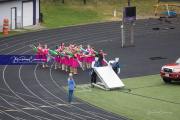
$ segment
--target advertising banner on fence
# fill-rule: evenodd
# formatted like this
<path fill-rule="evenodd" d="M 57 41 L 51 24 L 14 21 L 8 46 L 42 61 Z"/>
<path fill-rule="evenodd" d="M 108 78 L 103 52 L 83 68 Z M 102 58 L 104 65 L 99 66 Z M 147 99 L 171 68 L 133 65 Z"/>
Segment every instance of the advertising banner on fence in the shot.
<path fill-rule="evenodd" d="M 47 60 L 40 58 L 35 55 L 0 55 L 0 65 L 35 65 L 41 63 L 42 63 Z"/>

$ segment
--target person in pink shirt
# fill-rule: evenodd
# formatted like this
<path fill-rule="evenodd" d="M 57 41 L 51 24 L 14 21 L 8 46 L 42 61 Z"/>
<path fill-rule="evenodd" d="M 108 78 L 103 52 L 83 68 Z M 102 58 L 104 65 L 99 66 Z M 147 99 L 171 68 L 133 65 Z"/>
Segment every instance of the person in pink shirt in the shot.
<path fill-rule="evenodd" d="M 36 59 L 42 59 L 43 51 L 42 45 L 39 43 L 37 48 Z"/>
<path fill-rule="evenodd" d="M 54 65 L 54 69 L 57 69 L 58 66 L 60 69 L 61 59 L 60 55 L 56 55 L 54 59 L 55 61 Z M 55 51 L 59 53 L 60 53 L 60 51 L 59 46 L 58 49 L 57 47 Z"/>
<path fill-rule="evenodd" d="M 92 46 L 88 45 L 87 46 L 87 50 L 86 48 L 87 53 L 86 58 L 85 60 L 87 69 L 90 69 L 91 67 L 91 65 L 94 60 L 95 56 L 94 49 L 90 47 Z"/>
<path fill-rule="evenodd" d="M 43 68 L 48 67 L 48 61 L 49 57 L 48 59 L 49 55 L 49 50 L 47 46 L 47 44 L 45 44 L 43 50 L 42 49 L 43 53 L 43 60 L 44 64 L 43 62 Z"/>
<path fill-rule="evenodd" d="M 72 53 L 74 54 L 71 59 L 72 59 L 71 67 L 72 69 L 72 73 L 74 74 L 78 74 L 78 70 L 77 70 L 79 66 L 78 59 L 77 60 L 78 54 L 79 53 Z"/>

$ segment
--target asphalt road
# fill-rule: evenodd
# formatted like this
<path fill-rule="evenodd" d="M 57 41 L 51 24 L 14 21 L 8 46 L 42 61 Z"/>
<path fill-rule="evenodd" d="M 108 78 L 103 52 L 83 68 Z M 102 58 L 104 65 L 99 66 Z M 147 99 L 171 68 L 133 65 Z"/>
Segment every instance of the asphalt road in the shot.
<path fill-rule="evenodd" d="M 121 64 L 121 72 L 120 77 L 123 78 L 148 75 L 153 74 L 158 74 L 160 69 L 163 64 L 175 61 L 179 57 L 180 41 L 180 19 L 172 19 L 171 23 L 157 20 L 155 19 L 149 19 L 147 20 L 137 20 L 135 27 L 135 46 L 133 47 L 121 48 L 121 37 L 120 22 L 112 22 L 93 24 L 69 27 L 58 29 L 40 31 L 4 38 L 0 38 L 0 54 L 33 54 L 32 49 L 28 46 L 31 44 L 37 44 L 38 42 L 45 43 L 51 48 L 53 48 L 62 42 L 68 43 L 73 43 L 86 45 L 89 44 L 93 46 L 97 49 L 103 49 L 108 54 L 106 58 L 108 60 L 114 59 L 114 57 L 119 57 Z M 0 66 L 0 120 L 9 120 L 13 119 L 18 120 L 24 119 L 31 120 L 39 119 L 46 120 L 92 120 L 125 120 L 125 117 L 113 114 L 86 103 L 76 98 L 72 105 L 67 104 L 67 96 L 66 92 L 63 88 L 67 83 L 67 74 L 59 70 L 54 70 L 53 68 L 43 69 L 39 65 L 24 66 Z M 89 83 L 90 79 L 87 71 L 79 70 L 79 75 L 75 76 L 76 83 L 79 84 Z M 161 57 L 166 59 L 151 60 L 152 57 Z M 159 30 L 153 30 L 153 28 L 159 28 Z"/>

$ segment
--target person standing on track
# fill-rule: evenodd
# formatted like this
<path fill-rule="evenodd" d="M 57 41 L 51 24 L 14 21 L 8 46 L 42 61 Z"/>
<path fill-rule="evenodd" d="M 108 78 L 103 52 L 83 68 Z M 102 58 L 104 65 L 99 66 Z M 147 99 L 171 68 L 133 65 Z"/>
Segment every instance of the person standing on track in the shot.
<path fill-rule="evenodd" d="M 120 74 L 120 67 L 119 58 L 115 58 L 115 61 L 111 64 L 112 68 L 116 74 Z"/>
<path fill-rule="evenodd" d="M 72 102 L 74 90 L 76 86 L 75 82 L 73 78 L 73 74 L 71 73 L 69 73 L 68 84 L 68 102 L 71 103 Z"/>

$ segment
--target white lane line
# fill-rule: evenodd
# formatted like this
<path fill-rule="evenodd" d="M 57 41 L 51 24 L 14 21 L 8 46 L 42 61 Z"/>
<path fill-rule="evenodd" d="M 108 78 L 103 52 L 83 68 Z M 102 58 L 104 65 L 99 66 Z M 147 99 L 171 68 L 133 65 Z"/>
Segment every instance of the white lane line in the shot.
<path fill-rule="evenodd" d="M 74 114 L 85 118 L 97 120 L 97 118 L 94 118 L 89 116 L 76 113 L 71 112 L 71 114 Z"/>
<path fill-rule="evenodd" d="M 47 107 L 52 108 L 52 106 L 51 106 L 41 104 L 30 101 L 28 102 L 30 102 L 37 105 L 37 106 L 42 107 Z M 69 107 L 69 104 L 55 103 L 56 104 L 52 105 L 57 107 L 60 106 L 64 106 Z M 73 102 L 70 104 L 78 105 L 79 104 L 83 104 L 81 103 L 73 103 Z"/>
<path fill-rule="evenodd" d="M 21 106 L 22 108 L 20 109 L 27 110 L 37 110 L 37 109 L 25 106 L 24 106 L 20 104 L 14 103 L 10 103 L 14 105 Z M 69 118 L 65 116 L 54 114 L 51 115 L 55 116 L 69 119 L 74 120 L 74 119 Z M 12 112 L 19 112 L 17 110 L 9 109 L 3 111 Z M 48 106 L 44 106 L 41 108 L 53 108 L 49 106 Z M 38 115 L 33 115 L 36 116 Z M 40 105 L 39 107 L 41 107 Z M 0 105 L 0 107 L 1 107 L 1 106 Z"/>
<path fill-rule="evenodd" d="M 36 105 L 37 106 L 41 106 L 45 104 L 39 104 L 41 103 L 34 102 L 27 100 L 28 102 Z"/>
<path fill-rule="evenodd" d="M 26 120 L 22 118 L 18 118 L 11 115 L 5 112 L 0 110 L 0 112 L 16 120 Z"/>
<path fill-rule="evenodd" d="M 40 35 L 34 36 L 32 36 L 32 37 L 30 38 L 34 40 L 29 40 L 25 42 L 22 43 L 23 40 L 27 40 L 26 36 L 24 39 L 21 39 L 15 42 L 19 44 L 16 44 L 16 46 L 21 44 L 27 44 L 29 42 L 36 42 L 37 40 L 51 38 L 55 36 L 51 33 L 49 35 L 47 32 L 46 36 L 36 38 L 36 37 Z M 72 39 L 70 40 L 79 39 L 79 36 L 75 33 L 73 34 L 65 33 L 61 34 L 56 34 L 56 38 L 62 36 L 61 39 L 68 39 L 70 38 Z M 101 33 L 106 33 L 102 28 L 102 26 L 98 31 L 103 31 L 101 32 L 97 32 L 97 30 L 93 33 L 93 31 L 89 32 L 88 30 L 89 34 L 81 35 L 81 37 L 86 37 L 87 38 L 89 36 L 93 36 L 97 34 L 101 34 L 99 33 L 103 34 Z M 9 46 L 7 45 L 11 43 L 8 42 L 7 44 L 7 42 L 5 43 L 0 45 L 1 46 Z M 9 48 L 15 47 L 15 46 L 14 44 L 13 46 L 7 48 Z M 48 41 L 50 40 L 43 40 L 43 42 Z M 68 35 L 68 38 L 66 36 L 66 34 Z M 0 53 L 2 50 L 1 48 Z M 8 40 L 10 41 L 9 38 Z M 57 33 L 59 33 L 58 31 Z M 31 38 L 33 37 L 35 38 Z"/>
<path fill-rule="evenodd" d="M 19 79 L 20 81 L 23 86 L 24 87 L 26 87 L 24 88 L 30 92 L 30 93 L 38 98 L 40 98 L 41 101 L 45 102 L 45 100 L 43 101 L 40 97 L 36 95 L 26 86 L 22 80 L 21 75 L 22 64 L 19 69 Z M 65 120 L 61 118 L 57 118 L 56 116 L 54 116 L 46 111 L 38 108 L 30 103 L 29 102 L 30 105 L 43 112 L 49 115 L 58 119 Z"/>
<path fill-rule="evenodd" d="M 28 45 L 26 46 L 21 47 L 17 49 L 15 50 L 17 51 L 23 49 L 26 47 L 28 47 Z M 7 54 L 10 54 L 14 52 L 15 51 L 12 51 Z"/>
<path fill-rule="evenodd" d="M 61 117 L 65 119 L 66 120 L 68 119 L 73 120 L 77 120 L 73 118 L 70 118 L 66 116 L 54 114 L 52 114 L 58 117 Z M 79 119 L 78 118 L 78 120 L 79 120 Z"/>
<path fill-rule="evenodd" d="M 49 120 L 53 120 L 52 119 L 46 118 L 41 116 L 35 115 L 37 117 L 41 119 Z"/>
<path fill-rule="evenodd" d="M 32 98 L 37 99 L 39 99 L 31 95 L 28 95 L 23 93 L 15 92 L 18 94 Z M 50 102 L 55 104 L 58 103 L 50 100 L 44 99 L 45 101 Z M 37 102 L 37 104 L 38 104 L 38 103 Z"/>
<path fill-rule="evenodd" d="M 0 106 L 0 108 L 3 108 L 4 110 L 1 109 L 1 111 L 17 111 L 18 113 L 18 110 L 10 108 L 4 106 Z"/>
<path fill-rule="evenodd" d="M 26 45 L 20 48 L 16 49 L 16 52 L 17 50 L 20 50 L 26 47 L 29 47 L 29 45 Z M 52 40 L 51 42 L 47 42 L 47 43 L 50 43 L 49 45 L 53 44 L 53 43 L 58 43 L 59 41 L 53 42 Z M 86 40 L 81 41 L 81 43 L 87 43 L 90 42 L 90 41 L 86 41 Z M 107 39 L 107 37 L 105 36 L 104 37 L 100 37 L 101 39 Z M 96 43 L 97 41 L 91 41 L 91 44 L 93 44 Z M 70 42 L 75 42 L 79 40 L 74 40 L 74 38 L 72 39 L 73 41 Z M 13 53 L 14 51 L 12 51 L 7 54 Z M 116 38 L 119 38 L 119 37 L 112 38 L 111 40 Z M 49 41 L 49 40 L 46 40 Z M 0 51 L 1 52 L 1 50 Z M 82 40 L 82 39 L 81 39 Z"/>
<path fill-rule="evenodd" d="M 9 102 L 14 105 L 19 106 L 22 108 L 20 109 L 27 110 L 38 110 L 36 108 L 30 107 L 16 103 L 12 102 Z"/>
<path fill-rule="evenodd" d="M 29 107 L 26 107 L 21 109 L 25 110 L 37 110 L 37 109 Z"/>
<path fill-rule="evenodd" d="M 38 109 L 26 106 L 12 102 L 8 102 L 14 105 L 20 106 L 22 109 L 32 109 L 36 110 Z M 40 105 L 36 107 L 43 108 L 54 108 L 52 106 L 44 105 Z M 64 104 L 56 103 L 58 104 L 53 105 L 57 107 L 60 106 L 64 106 L 69 107 L 69 104 Z M 79 103 L 70 103 L 75 105 L 76 104 L 77 105 Z M 0 107 L 1 107 L 1 106 L 0 105 Z"/>
<path fill-rule="evenodd" d="M 10 112 L 18 112 L 18 110 L 12 109 L 7 109 L 9 110 L 5 110 L 3 111 Z"/>
<path fill-rule="evenodd" d="M 25 96 L 32 98 L 38 99 L 37 98 L 31 95 L 23 94 L 25 93 L 15 92 L 17 94 Z M 18 98 L 10 95 L 6 95 L 2 93 L 0 93 L 0 94 L 5 96 L 14 98 L 15 99 L 20 99 Z M 54 104 L 61 104 L 53 101 L 52 101 L 44 99 L 45 101 L 50 102 Z M 31 102 L 37 104 L 42 105 L 42 104 L 35 102 L 33 102 L 28 100 L 26 101 Z M 0 88 L 1 90 L 8 91 L 8 90 Z M 79 104 L 83 104 L 81 103 L 76 103 Z M 75 104 L 74 102 L 73 104 Z"/>
<path fill-rule="evenodd" d="M 18 109 L 29 110 L 38 110 L 38 109 L 26 106 L 12 102 L 8 102 L 13 105 L 19 106 L 22 107 Z M 3 111 L 18 111 L 18 110 L 13 109 L 2 106 L 0 106 L 0 108 L 2 108 L 7 109 Z M 37 107 L 41 108 L 54 108 L 51 106 L 43 105 L 41 105 Z M 59 106 L 64 106 L 69 107 L 69 105 L 67 104 L 57 104 L 54 106 L 58 107 Z M 70 103 L 73 104 L 80 104 L 78 103 Z"/>
<path fill-rule="evenodd" d="M 8 95 L 1 93 L 0 94 L 0 95 L 4 96 L 18 100 L 18 98 L 14 96 Z"/>
<path fill-rule="evenodd" d="M 5 90 L 3 91 L 11 92 L 7 90 L 8 89 L 0 88 L 0 90 Z"/>
<path fill-rule="evenodd" d="M 24 100 L 12 90 L 6 81 L 5 76 L 5 72 L 7 68 L 7 65 L 6 65 L 3 70 L 3 80 L 7 88 L 16 96 L 25 102 L 27 101 Z M 13 107 L 26 114 L 36 119 L 40 119 L 38 118 L 37 118 L 30 114 L 22 110 L 11 104 L 7 101 L 8 104 Z M 2 96 L 1 99 L 3 99 Z M 6 100 L 5 99 L 5 101 L 6 101 Z"/>
<path fill-rule="evenodd" d="M 80 109 L 79 110 L 91 115 L 97 117 L 96 120 L 98 118 L 106 120 L 109 120 L 107 119 L 92 113 L 90 113 L 87 111 L 83 109 L 72 104 L 73 105 L 69 105 L 76 108 L 76 109 Z M 50 68 L 50 75 L 51 79 L 56 86 L 60 89 L 66 93 L 66 91 L 61 87 L 59 85 L 54 79 L 52 75 L 52 65 Z M 90 118 L 95 119 L 93 117 Z M 95 108 L 94 106 L 93 108 Z"/>
<path fill-rule="evenodd" d="M 42 88 L 47 92 L 56 98 L 63 102 L 63 101 L 64 100 L 60 99 L 49 91 L 41 84 L 37 77 L 36 71 L 38 66 L 37 64 L 34 70 L 35 79 Z M 48 103 L 50 106 L 55 107 L 55 108 L 64 112 L 70 115 L 78 118 L 78 119 L 85 120 L 83 119 L 82 118 L 75 115 L 72 115 L 68 112 L 53 105 L 49 103 Z M 65 103 L 66 103 L 66 102 L 65 101 Z"/>
<path fill-rule="evenodd" d="M 42 108 L 52 108 L 54 107 L 43 105 L 38 107 Z"/>
<path fill-rule="evenodd" d="M 0 106 L 0 108 L 8 109 L 12 109 L 13 108 L 9 108 L 4 106 Z"/>
<path fill-rule="evenodd" d="M 32 102 L 32 101 L 29 101 L 27 100 L 27 102 L 30 102 L 33 103 L 37 105 L 38 104 L 39 105 L 39 107 L 42 107 L 43 108 L 43 107 L 53 108 L 49 106 L 43 105 L 43 104 L 39 104 L 40 103 Z M 54 106 L 68 106 L 68 104 L 61 104 L 61 103 L 57 103 L 56 101 L 54 104 L 56 104 Z M 2 95 L 7 96 L 7 97 L 14 98 L 14 99 L 20 99 L 12 96 L 2 94 Z M 17 104 L 12 102 L 9 103 L 15 104 L 20 106 L 20 104 Z M 72 104 L 80 104 L 80 103 L 72 103 Z M 27 107 L 28 108 L 27 106 L 23 106 L 23 107 Z M 1 94 L 1 93 L 0 93 Z M 21 105 L 22 106 L 22 105 Z M 1 106 L 0 107 L 1 107 Z"/>
<path fill-rule="evenodd" d="M 23 111 L 15 106 L 11 104 L 7 101 L 5 100 L 7 99 L 5 99 L 0 96 L 1 99 L 3 100 L 9 105 L 14 108 L 18 110 L 18 112 L 21 112 L 26 114 L 29 115 L 29 113 L 27 113 Z M 14 118 L 16 118 L 15 116 Z M 18 120 L 17 118 L 16 120 Z M 31 116 L 32 115 L 30 115 L 30 116 Z"/>
<path fill-rule="evenodd" d="M 37 105 L 39 107 L 43 107 L 41 108 L 45 107 L 54 108 L 52 106 L 46 105 L 41 104 L 30 101 L 29 102 Z M 52 105 L 58 107 L 60 106 L 64 106 L 69 107 L 69 105 L 67 104 L 56 103 Z M 73 103 L 72 102 L 72 104 L 73 104 Z M 80 104 L 81 104 L 81 103 L 80 102 Z"/>
<path fill-rule="evenodd" d="M 57 106 L 70 106 L 67 104 L 62 104 L 58 103 L 58 104 L 55 105 Z"/>

